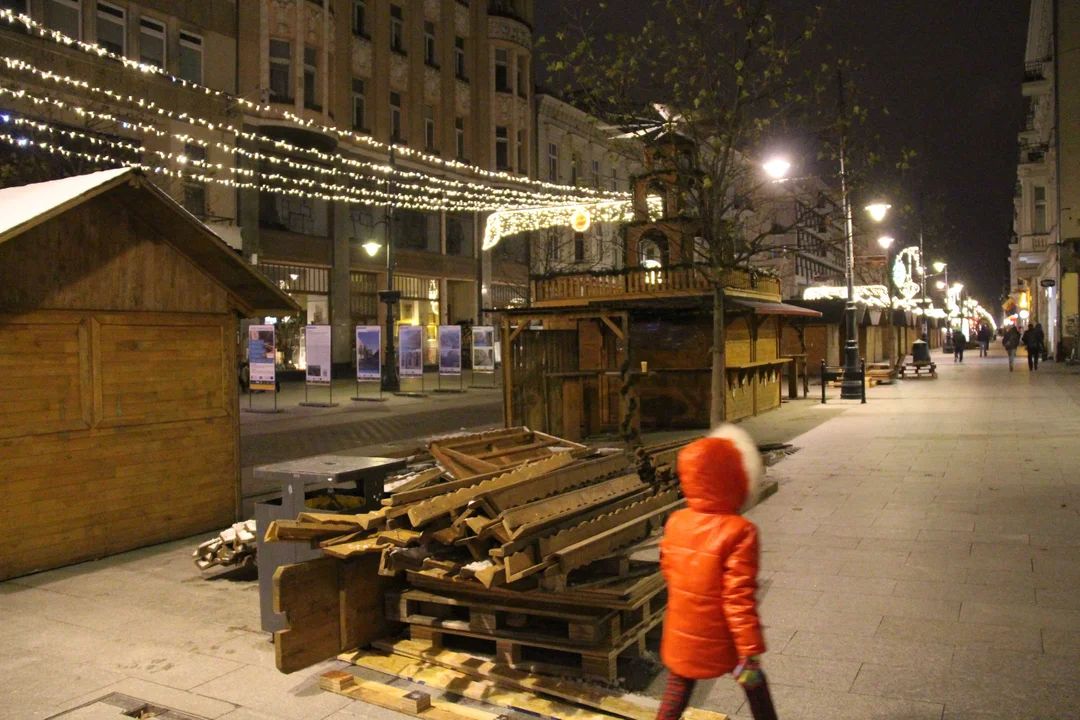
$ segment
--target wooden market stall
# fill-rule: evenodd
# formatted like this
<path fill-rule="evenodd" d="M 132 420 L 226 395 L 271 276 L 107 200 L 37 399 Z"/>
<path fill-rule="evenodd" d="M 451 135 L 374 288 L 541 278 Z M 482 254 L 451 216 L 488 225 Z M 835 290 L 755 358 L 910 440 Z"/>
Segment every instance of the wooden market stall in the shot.
<path fill-rule="evenodd" d="M 295 303 L 247 264 L 217 236 L 136 170 L 118 169 L 0 191 L 0 485 L 5 497 L 0 513 L 6 540 L 0 548 L 0 580 L 223 527 L 238 519 L 240 485 L 237 379 L 238 317 L 298 311 Z"/>
<path fill-rule="evenodd" d="M 689 267 L 666 269 L 631 268 L 606 275 L 567 275 L 532 282 L 533 307 L 504 312 L 502 321 L 505 421 L 508 427 L 523 425 L 572 440 L 610 433 L 631 439 L 643 430 L 709 428 L 714 293 L 704 275 Z M 782 356 L 780 342 L 782 327 L 793 321 L 819 317 L 819 312 L 781 303 L 777 281 L 732 271 L 725 282 L 726 413 L 729 420 L 742 419 L 777 408 L 781 405 L 782 370 L 791 360 Z"/>

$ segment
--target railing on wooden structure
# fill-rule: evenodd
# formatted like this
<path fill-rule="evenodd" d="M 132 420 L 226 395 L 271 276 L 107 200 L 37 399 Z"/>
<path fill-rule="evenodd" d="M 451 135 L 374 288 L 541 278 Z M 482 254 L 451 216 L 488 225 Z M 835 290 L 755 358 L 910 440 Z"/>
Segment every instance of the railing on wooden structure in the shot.
<path fill-rule="evenodd" d="M 695 295 L 708 295 L 714 290 L 709 271 L 693 267 L 655 269 L 633 268 L 620 273 L 604 274 L 570 274 L 531 281 L 533 304 L 538 306 L 586 304 L 596 300 Z M 780 291 L 779 281 L 773 278 L 758 277 L 755 281 L 747 271 L 732 270 L 725 273 L 724 286 L 731 289 L 751 290 L 778 295 Z"/>

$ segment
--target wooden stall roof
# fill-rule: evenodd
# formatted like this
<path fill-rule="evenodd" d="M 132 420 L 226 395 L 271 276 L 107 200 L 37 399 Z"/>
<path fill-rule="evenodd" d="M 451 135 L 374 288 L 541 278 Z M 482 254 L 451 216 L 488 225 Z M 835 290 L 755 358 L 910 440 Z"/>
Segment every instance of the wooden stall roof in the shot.
<path fill-rule="evenodd" d="M 299 312 L 300 308 L 292 299 L 251 266 L 204 224 L 147 179 L 141 171 L 131 168 L 119 168 L 58 180 L 15 187 L 0 190 L 0 243 L 5 242 L 93 198 L 109 193 L 135 211 L 179 251 L 201 267 L 225 287 L 245 314 Z"/>
<path fill-rule="evenodd" d="M 770 302 L 755 300 L 736 298 L 729 301 L 736 307 L 749 310 L 756 315 L 774 315 L 809 318 L 822 318 L 822 313 L 816 310 L 778 302 Z"/>

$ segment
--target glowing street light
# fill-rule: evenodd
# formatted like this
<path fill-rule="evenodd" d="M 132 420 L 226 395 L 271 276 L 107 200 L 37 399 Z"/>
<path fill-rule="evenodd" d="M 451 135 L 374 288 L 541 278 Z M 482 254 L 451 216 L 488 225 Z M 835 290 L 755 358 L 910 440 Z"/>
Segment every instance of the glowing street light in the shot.
<path fill-rule="evenodd" d="M 873 220 L 880 223 L 884 220 L 891 206 L 890 204 L 877 202 L 869 205 L 865 208 L 871 216 Z"/>
<path fill-rule="evenodd" d="M 777 157 L 770 160 L 763 165 L 765 172 L 772 178 L 778 180 L 782 179 L 786 177 L 791 167 L 791 163 L 782 157 Z"/>
<path fill-rule="evenodd" d="M 379 251 L 382 247 L 382 245 L 376 241 L 372 240 L 362 245 L 363 248 L 370 257 L 375 257 Z"/>
<path fill-rule="evenodd" d="M 938 261 L 933 264 L 934 270 L 938 273 L 942 273 L 946 269 L 947 265 L 946 263 Z"/>
<path fill-rule="evenodd" d="M 943 281 L 938 280 L 940 281 L 937 281 L 936 285 L 939 290 L 944 290 L 946 287 L 946 283 Z"/>
<path fill-rule="evenodd" d="M 883 236 L 878 239 L 878 243 L 882 248 L 886 250 L 892 246 L 895 241 L 894 238 L 887 236 Z"/>

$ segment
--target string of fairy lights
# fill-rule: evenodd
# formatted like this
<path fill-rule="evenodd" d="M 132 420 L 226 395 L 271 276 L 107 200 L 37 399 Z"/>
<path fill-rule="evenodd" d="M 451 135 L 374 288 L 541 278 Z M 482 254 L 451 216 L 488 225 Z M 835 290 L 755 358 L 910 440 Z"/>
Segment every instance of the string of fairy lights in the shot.
<path fill-rule="evenodd" d="M 492 171 L 455 160 L 448 160 L 410 148 L 381 142 L 368 135 L 325 125 L 270 104 L 262 104 L 171 75 L 159 67 L 134 61 L 94 44 L 86 43 L 44 26 L 27 16 L 0 9 L 0 20 L 13 25 L 20 24 L 28 31 L 65 46 L 77 48 L 89 54 L 116 60 L 128 71 L 161 77 L 188 89 L 235 104 L 250 112 L 275 115 L 295 125 L 320 131 L 359 146 L 397 155 L 449 170 L 468 173 L 491 180 L 542 188 L 552 192 L 538 193 L 495 187 L 485 183 L 468 183 L 361 161 L 334 154 L 293 147 L 257 133 L 245 131 L 227 122 L 214 122 L 185 113 L 176 113 L 144 99 L 93 86 L 88 82 L 46 71 L 16 58 L 2 58 L 9 69 L 30 72 L 43 79 L 67 84 L 81 90 L 108 98 L 114 102 L 133 104 L 143 111 L 163 118 L 184 121 L 212 131 L 226 132 L 242 139 L 270 143 L 283 150 L 314 155 L 319 160 L 375 170 L 416 180 L 480 192 L 527 200 L 534 206 L 548 206 L 562 202 L 596 202 L 603 199 L 628 199 L 626 193 L 574 186 L 566 186 L 499 171 Z M 235 146 L 227 151 L 243 155 Z M 301 167 L 302 163 L 294 163 L 297 169 L 311 169 Z M 282 163 L 295 162 L 281 159 Z M 519 202 L 520 207 L 529 203 Z"/>

